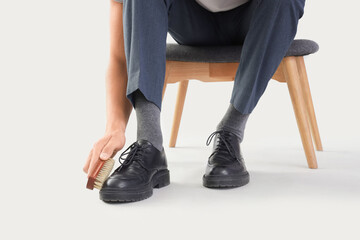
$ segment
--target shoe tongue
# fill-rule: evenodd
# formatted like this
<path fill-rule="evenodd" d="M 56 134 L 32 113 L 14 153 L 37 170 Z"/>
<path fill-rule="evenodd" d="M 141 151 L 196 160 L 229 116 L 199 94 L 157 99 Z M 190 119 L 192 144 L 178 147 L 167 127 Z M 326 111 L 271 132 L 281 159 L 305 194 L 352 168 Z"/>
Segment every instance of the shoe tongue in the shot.
<path fill-rule="evenodd" d="M 222 133 L 222 137 L 227 143 L 235 155 L 239 155 L 240 153 L 240 146 L 238 143 L 239 140 L 237 136 L 231 132 L 227 131 L 223 131 Z M 221 156 L 220 159 L 226 159 L 228 155 L 229 156 L 231 155 L 229 151 L 226 146 L 225 142 L 218 136 L 216 136 L 213 146 L 213 148 L 217 146 L 215 145 L 221 145 L 221 151 L 215 154 Z M 232 161 L 234 160 L 229 160 Z"/>
<path fill-rule="evenodd" d="M 230 139 L 236 139 L 237 141 L 238 138 L 235 134 L 229 131 L 224 131 L 223 134 L 224 137 Z"/>
<path fill-rule="evenodd" d="M 144 139 L 141 139 L 137 140 L 138 144 L 142 146 L 152 146 L 152 143 L 149 141 Z"/>

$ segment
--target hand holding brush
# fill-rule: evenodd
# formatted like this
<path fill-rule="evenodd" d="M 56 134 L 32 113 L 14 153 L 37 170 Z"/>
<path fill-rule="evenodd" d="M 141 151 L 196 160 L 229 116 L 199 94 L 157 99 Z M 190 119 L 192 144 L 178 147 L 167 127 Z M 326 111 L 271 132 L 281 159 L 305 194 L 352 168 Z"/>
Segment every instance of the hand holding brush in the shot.
<path fill-rule="evenodd" d="M 107 134 L 102 138 L 96 142 L 90 152 L 85 165 L 83 171 L 88 174 L 87 188 L 92 190 L 94 188 L 100 189 L 112 170 L 115 162 L 113 157 L 118 151 L 122 149 L 125 143 L 125 136 L 124 131 L 114 131 L 113 133 Z"/>

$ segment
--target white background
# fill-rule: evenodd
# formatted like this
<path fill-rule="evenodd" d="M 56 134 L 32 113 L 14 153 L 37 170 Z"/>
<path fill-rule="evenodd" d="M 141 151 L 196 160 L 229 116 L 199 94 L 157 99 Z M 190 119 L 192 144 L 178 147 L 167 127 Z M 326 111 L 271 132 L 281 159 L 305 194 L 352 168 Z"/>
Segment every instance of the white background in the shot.
<path fill-rule="evenodd" d="M 313 99 L 325 152 L 317 152 L 319 170 L 309 170 L 307 166 L 286 85 L 271 80 L 265 93 L 248 121 L 242 148 L 251 177 L 251 183 L 243 188 L 221 191 L 206 189 L 200 183 L 210 149 L 205 142 L 228 106 L 232 83 L 218 83 L 206 84 L 196 81 L 190 82 L 176 149 L 168 148 L 177 85 L 168 86 L 164 101 L 161 121 L 172 181 L 171 186 L 155 191 L 152 197 L 144 201 L 128 204 L 106 204 L 98 199 L 98 192 L 85 189 L 86 176 L 81 170 L 93 143 L 103 135 L 105 123 L 105 97 L 104 78 L 108 60 L 109 29 L 108 25 L 109 1 L 97 1 L 1 0 L 0 5 L 0 90 L 1 204 L 1 239 L 179 239 L 189 238 L 212 239 L 359 239 L 358 225 L 360 210 L 360 137 L 359 90 L 360 86 L 358 57 L 360 53 L 359 44 L 358 17 L 359 5 L 357 1 L 307 1 L 304 15 L 299 24 L 297 38 L 308 38 L 319 42 L 320 52 L 306 58 Z M 134 111 L 127 129 L 127 146 L 135 140 L 136 125 Z M 174 42 L 169 35 L 168 42 Z"/>

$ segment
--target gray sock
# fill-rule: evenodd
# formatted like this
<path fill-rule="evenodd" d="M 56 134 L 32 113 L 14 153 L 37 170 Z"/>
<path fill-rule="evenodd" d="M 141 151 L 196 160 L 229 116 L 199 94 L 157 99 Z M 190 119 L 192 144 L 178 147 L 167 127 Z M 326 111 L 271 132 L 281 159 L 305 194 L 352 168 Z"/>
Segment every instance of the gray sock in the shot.
<path fill-rule="evenodd" d="M 230 102 L 230 104 L 224 116 L 217 126 L 216 130 L 226 130 L 233 133 L 240 138 L 240 142 L 242 142 L 244 135 L 244 131 L 247 120 L 250 114 L 242 114 L 234 108 L 234 107 Z"/>
<path fill-rule="evenodd" d="M 153 103 L 147 100 L 144 96 L 140 90 L 134 91 L 134 103 L 135 101 L 134 107 L 136 112 L 137 122 L 137 140 L 142 139 L 148 140 L 152 143 L 154 147 L 161 151 L 163 147 L 163 141 L 161 128 L 160 121 L 160 109 Z"/>

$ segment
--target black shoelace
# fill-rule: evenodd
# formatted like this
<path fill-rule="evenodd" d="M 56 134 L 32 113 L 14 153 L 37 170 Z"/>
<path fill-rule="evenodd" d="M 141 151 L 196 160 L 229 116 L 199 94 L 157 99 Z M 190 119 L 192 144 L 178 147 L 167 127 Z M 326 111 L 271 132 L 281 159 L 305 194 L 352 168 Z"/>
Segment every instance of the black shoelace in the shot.
<path fill-rule="evenodd" d="M 141 160 L 143 151 L 144 149 L 136 142 L 132 143 L 127 149 L 122 152 L 118 160 L 120 164 L 120 168 L 122 166 L 126 166 L 133 162 L 135 160 Z M 141 167 L 148 171 L 148 170 L 143 164 L 141 161 L 137 161 Z M 121 161 L 122 160 L 124 161 Z"/>
<path fill-rule="evenodd" d="M 219 142 L 218 144 L 212 153 L 209 157 L 210 158 L 216 153 L 224 150 L 229 153 L 232 157 L 238 160 L 234 151 L 230 143 L 226 139 L 224 130 L 218 130 L 212 133 L 211 133 L 206 142 L 207 147 L 211 142 L 213 138 L 217 133 L 218 135 Z"/>

